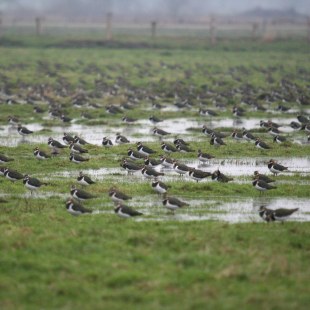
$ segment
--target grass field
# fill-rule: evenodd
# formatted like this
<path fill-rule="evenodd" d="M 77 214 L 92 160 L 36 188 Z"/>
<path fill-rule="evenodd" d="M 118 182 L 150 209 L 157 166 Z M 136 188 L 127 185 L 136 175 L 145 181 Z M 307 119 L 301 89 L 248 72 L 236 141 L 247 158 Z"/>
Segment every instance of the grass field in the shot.
<path fill-rule="evenodd" d="M 289 129 L 289 123 L 299 115 L 309 114 L 309 104 L 299 104 L 295 99 L 309 98 L 310 76 L 309 45 L 300 41 L 277 41 L 272 43 L 224 41 L 213 47 L 194 38 L 158 38 L 155 44 L 135 37 L 119 38 L 110 46 L 97 46 L 98 37 L 62 38 L 15 37 L 2 37 L 0 44 L 0 110 L 0 153 L 15 159 L 6 166 L 49 183 L 32 196 L 20 181 L 13 183 L 0 175 L 0 200 L 0 222 L 0 309 L 143 309 L 308 309 L 310 292 L 309 288 L 310 228 L 308 221 L 291 221 L 284 223 L 264 223 L 259 217 L 256 207 L 269 201 L 288 199 L 282 207 L 290 208 L 289 201 L 310 202 L 308 166 L 299 171 L 298 160 L 309 161 L 310 148 L 305 131 Z M 190 206 L 169 215 L 147 180 L 136 174 L 132 178 L 119 167 L 130 146 L 135 148 L 135 141 L 141 140 L 161 155 L 160 141 L 146 134 L 153 126 L 145 122 L 152 113 L 160 117 L 172 133 L 177 125 L 183 134 L 171 135 L 168 142 L 181 135 L 196 152 L 172 154 L 172 158 L 191 164 L 197 164 L 197 150 L 201 148 L 215 156 L 216 164 L 209 165 L 208 170 L 223 169 L 232 161 L 241 167 L 250 161 L 249 169 L 261 169 L 271 157 L 291 164 L 291 172 L 277 176 L 276 189 L 262 195 L 251 186 L 252 176 L 237 173 L 231 183 L 203 182 L 198 183 L 167 171 L 164 181 L 171 186 L 170 194 L 189 202 Z M 92 139 L 95 145 L 87 146 L 89 162 L 77 165 L 69 161 L 69 149 L 64 150 L 59 156 L 45 161 L 35 160 L 32 149 L 37 146 L 48 153 L 47 139 L 51 136 L 60 141 L 64 132 L 81 135 L 86 139 Z M 97 183 L 85 189 L 99 197 L 84 204 L 96 213 L 75 217 L 66 212 L 65 201 L 70 195 L 69 190 L 79 171 L 88 171 Z M 202 132 L 201 124 L 207 124 L 229 136 L 236 125 L 240 132 L 243 122 L 251 120 L 255 125 L 248 129 L 272 146 L 268 151 L 257 150 L 252 143 L 234 141 L 230 136 L 225 138 L 226 145 L 218 148 L 210 145 L 209 140 Z M 243 204 L 251 199 L 253 220 L 235 224 L 213 220 L 200 220 L 214 212 L 214 208 L 231 202 Z M 144 213 L 138 220 L 118 218 L 115 214 L 107 190 L 114 185 L 134 198 L 129 204 Z M 287 142 L 279 145 L 272 142 L 272 137 L 257 122 L 274 118 L 285 124 Z M 6 122 L 9 115 L 17 116 L 28 128 L 41 128 L 24 141 Z M 132 138 L 132 143 L 104 149 L 98 136 L 113 135 L 118 131 Z M 131 95 L 138 99 L 133 109 L 113 115 L 107 113 L 106 107 L 111 104 L 118 106 L 128 102 Z M 53 105 L 75 121 L 73 125 L 48 117 L 48 111 Z M 200 107 L 216 110 L 219 115 L 211 119 L 199 116 Z M 234 105 L 246 109 L 241 121 L 232 115 Z M 88 103 L 77 109 L 72 102 L 82 93 Z M 174 102 L 188 99 L 192 105 L 176 110 Z M 264 107 L 266 111 L 260 111 L 245 103 L 250 98 Z M 128 125 L 120 121 L 124 114 L 137 119 L 137 123 Z M 261 94 L 279 94 L 278 99 L 267 102 Z M 167 109 L 155 110 L 152 106 L 153 101 L 166 105 Z M 291 111 L 284 113 L 275 109 L 281 104 L 290 107 Z M 234 126 L 219 126 L 221 121 L 235 119 Z M 188 119 L 195 126 L 180 125 L 178 119 Z M 33 106 L 43 107 L 44 114 L 33 113 Z M 218 209 L 219 213 L 234 213 L 235 209 Z M 81 119 L 81 112 L 88 112 L 92 118 Z M 83 126 L 84 132 L 75 131 L 73 126 Z M 309 210 L 300 210 L 302 216 L 309 216 Z M 217 107 L 215 103 L 222 103 L 224 108 Z M 90 108 L 88 104 L 97 104 L 96 108 Z M 189 216 L 195 220 L 181 220 Z M 96 133 L 102 126 L 102 135 Z M 11 105 L 7 99 L 15 100 Z"/>

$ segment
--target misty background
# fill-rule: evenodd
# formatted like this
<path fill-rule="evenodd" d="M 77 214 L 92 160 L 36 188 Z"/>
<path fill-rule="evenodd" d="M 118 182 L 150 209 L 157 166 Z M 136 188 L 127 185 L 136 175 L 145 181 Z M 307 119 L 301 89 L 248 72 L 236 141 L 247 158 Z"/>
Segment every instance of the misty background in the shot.
<path fill-rule="evenodd" d="M 262 15 L 272 12 L 277 15 L 310 15 L 310 0 L 0 0 L 0 9 L 6 16 L 22 18 L 30 18 L 37 15 L 58 19 L 94 21 L 99 20 L 109 12 L 113 13 L 114 18 L 124 19 L 136 21 L 154 18 L 158 20 L 179 19 L 183 17 L 192 20 L 203 16 L 214 15 L 234 15 L 253 10 Z"/>

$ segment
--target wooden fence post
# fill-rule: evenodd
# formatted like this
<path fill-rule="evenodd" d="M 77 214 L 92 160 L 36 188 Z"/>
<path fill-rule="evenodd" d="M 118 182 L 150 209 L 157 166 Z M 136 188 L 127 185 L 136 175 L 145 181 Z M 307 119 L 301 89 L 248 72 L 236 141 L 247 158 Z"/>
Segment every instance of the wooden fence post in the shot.
<path fill-rule="evenodd" d="M 151 24 L 151 36 L 153 40 L 156 36 L 156 31 L 157 23 L 156 21 L 152 21 Z"/>
<path fill-rule="evenodd" d="M 113 13 L 109 12 L 106 17 L 107 18 L 106 25 L 106 39 L 108 40 L 112 40 L 112 14 Z"/>

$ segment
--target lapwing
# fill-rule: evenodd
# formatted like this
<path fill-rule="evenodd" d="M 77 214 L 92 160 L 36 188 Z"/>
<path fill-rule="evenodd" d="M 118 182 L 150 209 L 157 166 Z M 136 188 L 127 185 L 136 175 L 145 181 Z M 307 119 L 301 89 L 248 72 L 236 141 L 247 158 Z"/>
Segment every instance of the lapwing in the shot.
<path fill-rule="evenodd" d="M 198 153 L 198 160 L 204 164 L 208 163 L 211 160 L 209 159 L 215 158 L 214 156 L 207 153 L 203 153 L 199 148 Z"/>
<path fill-rule="evenodd" d="M 135 143 L 137 144 L 137 148 L 138 152 L 145 156 L 151 155 L 156 153 L 157 152 L 153 150 L 147 146 L 144 145 L 140 142 Z"/>
<path fill-rule="evenodd" d="M 77 182 L 80 184 L 84 186 L 88 186 L 96 183 L 90 178 L 90 177 L 86 175 L 82 172 L 79 172 L 79 174 L 77 178 Z"/>
<path fill-rule="evenodd" d="M 84 139 L 76 135 L 72 138 L 74 138 L 74 143 L 81 146 L 89 145 L 90 143 L 88 142 Z"/>
<path fill-rule="evenodd" d="M 303 124 L 301 128 L 300 129 L 300 130 L 304 130 L 305 132 L 310 133 L 310 123 L 306 124 Z"/>
<path fill-rule="evenodd" d="M 293 129 L 297 130 L 301 128 L 302 126 L 300 123 L 293 121 L 290 123 L 290 127 Z"/>
<path fill-rule="evenodd" d="M 13 182 L 20 180 L 22 180 L 24 177 L 24 175 L 20 173 L 19 172 L 12 169 L 6 168 L 5 167 L 3 173 L 6 178 Z"/>
<path fill-rule="evenodd" d="M 189 173 L 189 177 L 195 180 L 197 183 L 205 178 L 212 176 L 212 173 L 197 169 L 193 168 L 191 169 L 190 169 L 188 173 Z"/>
<path fill-rule="evenodd" d="M 151 167 L 156 167 L 162 164 L 160 160 L 157 160 L 152 158 L 151 159 L 148 155 L 144 160 L 145 165 Z"/>
<path fill-rule="evenodd" d="M 181 144 L 176 144 L 176 147 L 178 151 L 183 153 L 187 153 L 196 152 L 188 146 L 184 144 L 179 143 Z"/>
<path fill-rule="evenodd" d="M 173 169 L 174 161 L 174 160 L 168 157 L 161 155 L 160 158 L 161 164 L 166 168 L 168 168 Z"/>
<path fill-rule="evenodd" d="M 137 151 L 132 149 L 133 148 L 129 148 L 127 152 L 127 153 L 129 157 L 130 158 L 134 160 L 143 160 L 147 157 L 141 153 Z"/>
<path fill-rule="evenodd" d="M 12 161 L 14 161 L 14 159 L 12 158 L 10 158 L 2 154 L 0 154 L 0 163 L 2 164 L 6 164 Z"/>
<path fill-rule="evenodd" d="M 246 130 L 243 130 L 242 135 L 245 140 L 250 141 L 255 141 L 256 139 L 256 138 L 253 134 Z"/>
<path fill-rule="evenodd" d="M 153 115 L 152 114 L 149 118 L 150 122 L 154 124 L 156 124 L 163 121 L 163 120 Z"/>
<path fill-rule="evenodd" d="M 9 115 L 8 118 L 9 125 L 10 124 L 13 126 L 19 125 L 20 121 L 17 117 Z"/>
<path fill-rule="evenodd" d="M 200 108 L 199 111 L 199 115 L 204 116 L 215 117 L 219 115 L 214 111 L 210 109 L 204 109 Z"/>
<path fill-rule="evenodd" d="M 143 213 L 139 212 L 128 206 L 120 204 L 119 204 L 115 206 L 114 211 L 118 216 L 124 218 L 128 218 L 132 217 L 139 216 L 143 215 Z"/>
<path fill-rule="evenodd" d="M 124 159 L 120 165 L 123 168 L 129 173 L 127 174 L 133 173 L 139 171 L 144 167 L 140 165 L 138 165 L 126 159 Z"/>
<path fill-rule="evenodd" d="M 50 147 L 60 149 L 66 148 L 67 146 L 62 144 L 58 141 L 54 139 L 51 137 L 48 138 L 48 143 L 47 143 Z"/>
<path fill-rule="evenodd" d="M 166 152 L 169 153 L 176 152 L 178 151 L 173 145 L 163 142 L 161 144 L 161 149 Z"/>
<path fill-rule="evenodd" d="M 180 145 L 184 145 L 189 146 L 189 143 L 185 141 L 181 138 L 176 138 L 173 142 L 173 143 L 175 146 Z"/>
<path fill-rule="evenodd" d="M 69 159 L 71 162 L 79 164 L 85 162 L 89 161 L 89 158 L 85 158 L 78 154 L 75 154 L 71 152 L 69 158 Z"/>
<path fill-rule="evenodd" d="M 261 192 L 270 190 L 278 188 L 274 186 L 273 186 L 266 182 L 258 178 L 256 178 L 252 183 L 252 184 L 255 188 Z"/>
<path fill-rule="evenodd" d="M 270 127 L 268 130 L 268 131 L 271 135 L 276 136 L 280 134 L 281 133 L 280 130 L 274 127 Z"/>
<path fill-rule="evenodd" d="M 254 179 L 258 179 L 263 181 L 267 183 L 271 183 L 276 181 L 263 174 L 261 174 L 257 171 L 254 171 Z"/>
<path fill-rule="evenodd" d="M 60 117 L 61 120 L 65 123 L 69 123 L 73 120 L 72 119 L 64 114 L 63 113 Z"/>
<path fill-rule="evenodd" d="M 76 188 L 76 186 L 74 185 L 72 185 L 70 191 L 71 196 L 76 199 L 79 200 L 86 200 L 96 198 L 96 196 L 81 189 Z"/>
<path fill-rule="evenodd" d="M 18 133 L 24 137 L 29 135 L 33 133 L 34 132 L 30 130 L 24 126 L 23 126 L 19 124 L 17 128 Z"/>
<path fill-rule="evenodd" d="M 33 191 L 37 190 L 43 185 L 48 185 L 48 183 L 42 182 L 38 179 L 33 177 L 28 176 L 30 175 L 25 175 L 23 179 L 23 183 L 27 189 L 28 188 L 31 192 L 31 195 Z"/>
<path fill-rule="evenodd" d="M 213 134 L 210 141 L 210 145 L 220 146 L 225 145 L 226 145 L 224 141 L 219 137 L 218 137 Z"/>
<path fill-rule="evenodd" d="M 40 160 L 44 160 L 52 158 L 51 157 L 51 156 L 47 154 L 47 153 L 41 150 L 37 147 L 36 147 L 33 152 L 33 153 L 36 158 L 36 159 Z"/>
<path fill-rule="evenodd" d="M 283 136 L 277 135 L 273 138 L 273 142 L 281 144 L 282 143 L 286 142 L 286 138 Z"/>
<path fill-rule="evenodd" d="M 112 147 L 113 146 L 113 142 L 107 137 L 103 137 L 102 144 L 103 146 L 108 147 Z"/>
<path fill-rule="evenodd" d="M 66 133 L 65 132 L 63 137 L 64 138 L 62 138 L 65 144 L 69 145 L 71 143 L 69 142 L 74 142 L 74 137 Z"/>
<path fill-rule="evenodd" d="M 123 116 L 125 117 L 122 117 L 122 121 L 125 123 L 133 123 L 137 121 L 137 119 L 136 118 L 132 118 L 127 116 Z"/>
<path fill-rule="evenodd" d="M 152 130 L 153 134 L 160 137 L 161 138 L 165 136 L 170 134 L 170 133 L 162 129 L 160 129 L 156 127 L 155 126 Z"/>
<path fill-rule="evenodd" d="M 75 143 L 71 141 L 70 140 L 69 147 L 71 151 L 72 152 L 77 154 L 81 154 L 88 153 L 88 150 Z"/>
<path fill-rule="evenodd" d="M 255 142 L 255 146 L 260 149 L 267 150 L 267 149 L 271 149 L 272 148 L 259 138 L 256 138 Z"/>
<path fill-rule="evenodd" d="M 117 204 L 119 203 L 123 203 L 128 200 L 132 199 L 132 197 L 114 188 L 110 188 L 108 194 L 110 198 L 111 198 L 113 202 Z"/>
<path fill-rule="evenodd" d="M 141 171 L 142 175 L 147 178 L 156 178 L 160 176 L 164 176 L 166 174 L 157 171 L 150 167 L 145 165 Z"/>
<path fill-rule="evenodd" d="M 235 130 L 234 130 L 231 135 L 232 138 L 238 141 L 243 140 L 243 137 L 242 133 L 238 132 Z"/>
<path fill-rule="evenodd" d="M 163 201 L 162 202 L 164 206 L 165 207 L 170 210 L 174 212 L 176 210 L 186 206 L 189 206 L 189 204 L 178 199 L 179 198 L 171 197 L 164 197 Z"/>
<path fill-rule="evenodd" d="M 124 136 L 119 133 L 116 133 L 115 143 L 120 144 L 130 143 L 130 141 Z"/>
<path fill-rule="evenodd" d="M 310 120 L 307 116 L 303 115 L 299 115 L 298 114 L 297 119 L 301 124 L 306 124 L 310 122 Z"/>
<path fill-rule="evenodd" d="M 84 207 L 77 201 L 74 201 L 76 200 L 69 198 L 66 202 L 66 208 L 68 212 L 72 215 L 77 216 L 82 214 L 91 213 L 93 212 L 91 210 Z"/>
<path fill-rule="evenodd" d="M 275 175 L 276 175 L 289 169 L 287 168 L 289 167 L 286 167 L 282 165 L 277 163 L 272 159 L 270 159 L 268 163 L 268 169 Z"/>
<path fill-rule="evenodd" d="M 291 215 L 299 210 L 299 208 L 289 209 L 284 208 L 274 209 L 276 210 L 266 208 L 265 206 L 260 206 L 259 210 L 259 214 L 262 218 L 263 219 L 268 222 L 275 221 L 280 221 L 282 222 L 288 219 Z"/>
<path fill-rule="evenodd" d="M 176 172 L 181 176 L 189 172 L 192 168 L 184 164 L 179 163 L 176 161 L 174 161 L 173 168 L 175 171 Z"/>
<path fill-rule="evenodd" d="M 216 181 L 224 183 L 229 183 L 227 182 L 233 181 L 233 178 L 229 177 L 224 174 L 218 169 L 219 170 L 214 171 L 211 176 L 212 180 L 216 180 Z"/>
<path fill-rule="evenodd" d="M 202 132 L 206 135 L 211 137 L 213 135 L 214 131 L 206 126 L 207 125 L 203 125 L 202 130 Z"/>
<path fill-rule="evenodd" d="M 154 180 L 151 184 L 151 185 L 154 190 L 155 191 L 159 194 L 165 194 L 168 190 L 170 187 L 171 186 L 167 185 L 164 183 L 158 180 Z"/>

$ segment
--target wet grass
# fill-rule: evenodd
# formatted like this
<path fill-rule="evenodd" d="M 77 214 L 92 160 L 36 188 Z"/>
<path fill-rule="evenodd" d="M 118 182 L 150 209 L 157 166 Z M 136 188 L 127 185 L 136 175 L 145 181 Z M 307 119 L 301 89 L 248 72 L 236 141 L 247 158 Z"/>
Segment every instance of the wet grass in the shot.
<path fill-rule="evenodd" d="M 284 224 L 256 222 L 260 220 L 257 210 L 253 211 L 253 223 L 229 224 L 217 221 L 177 221 L 177 215 L 209 215 L 216 212 L 216 207 L 232 201 L 236 203 L 253 198 L 253 208 L 277 198 L 309 200 L 309 175 L 294 172 L 276 177 L 277 188 L 261 195 L 252 185 L 250 176 L 236 177 L 233 183 L 201 182 L 189 181 L 187 177 L 180 178 L 173 172 L 167 172 L 167 184 L 171 185 L 170 194 L 193 204 L 189 208 L 178 211 L 176 216 L 167 215 L 161 200 L 140 173 L 133 176 L 127 175 L 119 165 L 129 146 L 136 147 L 133 143 L 106 149 L 99 145 L 88 146 L 90 162 L 79 165 L 69 162 L 69 149 L 63 151 L 60 156 L 44 161 L 37 161 L 33 154 L 34 146 L 49 152 L 47 144 L 39 143 L 20 143 L 16 146 L 0 147 L 0 152 L 15 159 L 6 166 L 48 182 L 37 194 L 31 194 L 20 181 L 12 183 L 0 175 L 0 250 L 0 307 L 4 309 L 102 309 L 117 309 L 125 307 L 132 309 L 200 309 L 204 308 L 229 309 L 241 308 L 262 309 L 307 309 L 309 304 L 309 222 L 289 222 Z M 165 119 L 192 118 L 202 123 L 209 123 L 209 119 L 198 116 L 199 106 L 215 109 L 213 101 L 225 103 L 225 110 L 218 110 L 220 116 L 212 120 L 213 128 L 229 134 L 234 128 L 217 128 L 216 121 L 232 117 L 231 109 L 235 104 L 246 109 L 245 118 L 269 119 L 295 117 L 297 113 L 308 108 L 297 103 L 294 96 L 286 104 L 296 112 L 284 113 L 274 110 L 283 100 L 270 102 L 257 98 L 261 93 L 281 92 L 282 79 L 295 83 L 290 92 L 299 94 L 308 92 L 310 66 L 307 46 L 301 42 L 278 42 L 268 45 L 245 42 L 220 42 L 217 47 L 211 47 L 201 40 L 180 38 L 173 39 L 163 38 L 151 47 L 147 45 L 129 49 L 118 45 L 87 48 L 74 48 L 84 42 L 64 42 L 62 38 L 50 40 L 31 38 L 28 42 L 17 36 L 10 41 L 2 37 L 0 65 L 1 69 L 0 88 L 6 96 L 1 97 L 0 126 L 7 125 L 7 115 L 17 115 L 23 124 L 42 124 L 44 129 L 33 134 L 46 140 L 50 136 L 54 137 L 53 126 L 59 126 L 70 133 L 70 127 L 59 120 L 47 119 L 47 112 L 52 102 L 79 124 L 102 125 L 102 137 L 107 128 L 119 129 L 123 133 L 130 136 L 130 129 L 148 125 L 125 125 L 120 121 L 123 114 L 143 120 L 154 114 Z M 188 138 L 194 151 L 201 149 L 215 156 L 216 163 L 206 168 L 212 172 L 231 160 L 242 162 L 252 158 L 265 163 L 270 159 L 309 158 L 310 145 L 293 143 L 295 138 L 305 139 L 305 133 L 297 131 L 288 134 L 289 142 L 281 145 L 273 144 L 270 136 L 261 127 L 250 130 L 273 147 L 269 151 L 257 150 L 252 143 L 240 143 L 226 137 L 226 146 L 216 148 L 209 144 L 209 140 L 198 127 L 185 131 L 184 140 Z M 97 184 L 85 189 L 99 197 L 84 203 L 86 207 L 103 213 L 74 217 L 66 212 L 64 203 L 79 171 L 91 171 Z M 141 221 L 119 219 L 113 212 L 113 205 L 107 193 L 112 185 L 134 197 L 129 204 L 145 213 Z M 140 99 L 133 109 L 116 115 L 108 115 L 105 110 L 105 105 L 126 103 L 132 91 Z M 255 111 L 250 106 L 242 104 L 244 87 L 249 89 L 248 95 L 267 108 L 267 112 Z M 78 92 L 86 94 L 88 102 L 100 105 L 95 110 L 86 106 L 80 110 L 71 104 Z M 169 109 L 175 103 L 175 92 L 191 99 L 193 107 L 181 110 Z M 173 153 L 173 158 L 189 164 L 197 163 L 196 153 Z M 168 106 L 168 110 L 155 111 L 151 106 L 153 95 L 159 96 L 155 101 Z M 46 112 L 42 115 L 33 113 L 33 104 L 41 106 Z M 162 155 L 159 141 L 146 143 Z M 79 118 L 81 111 L 90 113 L 93 118 L 89 120 Z M 19 103 L 9 105 L 5 102 L 7 95 Z M 106 168 L 106 173 L 96 175 L 96 170 Z M 127 44 L 133 40 L 118 37 Z M 10 139 L 16 139 L 16 135 L 8 132 Z M 15 48 L 8 45 L 15 40 Z M 133 136 L 143 139 L 144 135 Z M 218 210 L 223 213 L 231 210 Z"/>

